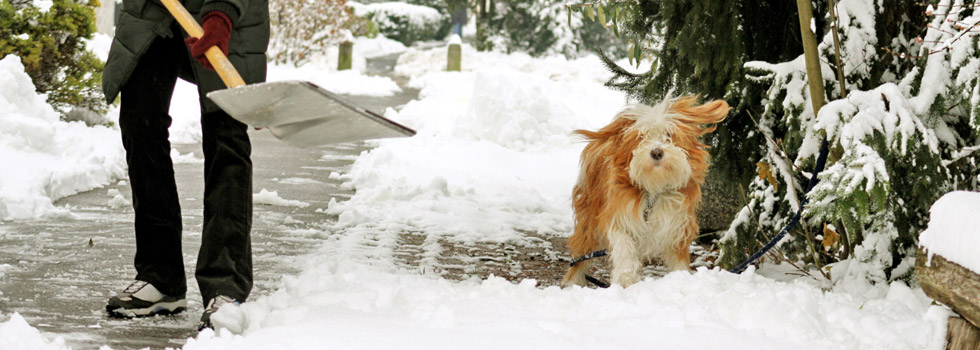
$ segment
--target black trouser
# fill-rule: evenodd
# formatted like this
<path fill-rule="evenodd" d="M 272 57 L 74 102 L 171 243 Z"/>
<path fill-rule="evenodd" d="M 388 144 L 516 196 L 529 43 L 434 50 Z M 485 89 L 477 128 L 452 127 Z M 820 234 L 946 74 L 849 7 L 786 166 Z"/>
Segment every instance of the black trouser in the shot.
<path fill-rule="evenodd" d="M 171 38 L 158 37 L 142 57 L 121 91 L 121 104 L 119 122 L 127 158 L 135 215 L 136 246 L 135 265 L 137 272 L 136 279 L 149 282 L 166 295 L 184 295 L 187 289 L 181 247 L 182 222 L 171 157 L 168 129 L 172 121 L 169 112 L 170 101 L 179 71 L 189 71 L 192 63 L 181 36 L 175 33 Z M 223 112 L 204 113 L 202 108 L 203 150 L 205 161 L 203 234 L 195 274 L 205 303 L 217 295 L 225 295 L 243 302 L 247 297 L 253 284 L 250 239 L 252 208 L 252 165 L 250 157 L 251 148 L 246 126 Z"/>

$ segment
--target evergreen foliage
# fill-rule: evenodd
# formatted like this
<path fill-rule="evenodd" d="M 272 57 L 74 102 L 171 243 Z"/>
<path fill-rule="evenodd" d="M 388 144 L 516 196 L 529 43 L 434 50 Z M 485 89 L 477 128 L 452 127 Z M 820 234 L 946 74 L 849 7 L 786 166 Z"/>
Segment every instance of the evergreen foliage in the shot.
<path fill-rule="evenodd" d="M 85 48 L 84 40 L 91 38 L 95 30 L 95 20 L 94 9 L 99 6 L 98 0 L 53 0 L 50 8 L 37 8 L 32 0 L 0 1 L 0 57 L 12 54 L 19 56 L 39 93 L 47 95 L 47 101 L 64 115 L 76 107 L 102 113 L 108 110 L 101 92 L 101 73 L 104 63 Z"/>
<path fill-rule="evenodd" d="M 490 9 L 481 20 L 480 27 L 481 34 L 477 47 L 482 50 L 493 50 L 505 52 L 525 52 L 533 56 L 542 56 L 559 54 L 568 57 L 578 57 L 582 52 L 593 51 L 604 51 L 619 55 L 624 53 L 627 45 L 621 40 L 617 39 L 613 33 L 594 21 L 583 21 L 578 17 L 567 20 L 570 11 L 563 1 L 551 0 L 493 0 Z"/>

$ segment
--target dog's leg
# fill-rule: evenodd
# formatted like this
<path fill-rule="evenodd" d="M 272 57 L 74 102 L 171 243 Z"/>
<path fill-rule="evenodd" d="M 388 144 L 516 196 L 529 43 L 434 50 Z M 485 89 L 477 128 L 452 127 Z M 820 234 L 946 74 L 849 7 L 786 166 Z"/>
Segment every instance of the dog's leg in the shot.
<path fill-rule="evenodd" d="M 690 211 L 691 218 L 683 228 L 681 234 L 683 235 L 681 239 L 674 243 L 664 255 L 664 261 L 670 271 L 690 271 L 690 245 L 696 238 L 698 230 L 697 220 L 693 210 Z"/>
<path fill-rule="evenodd" d="M 624 288 L 637 282 L 642 268 L 635 241 L 626 231 L 620 228 L 613 228 L 609 233 L 610 252 L 612 267 L 611 275 L 612 283 L 618 284 Z"/>
<path fill-rule="evenodd" d="M 561 284 L 562 287 L 569 287 L 574 285 L 585 286 L 587 282 L 585 276 L 592 263 L 589 259 L 578 263 L 570 268 L 566 273 L 562 279 Z"/>
<path fill-rule="evenodd" d="M 664 262 L 670 271 L 690 271 L 690 242 L 685 240 L 670 248 L 670 249 L 664 256 Z"/>

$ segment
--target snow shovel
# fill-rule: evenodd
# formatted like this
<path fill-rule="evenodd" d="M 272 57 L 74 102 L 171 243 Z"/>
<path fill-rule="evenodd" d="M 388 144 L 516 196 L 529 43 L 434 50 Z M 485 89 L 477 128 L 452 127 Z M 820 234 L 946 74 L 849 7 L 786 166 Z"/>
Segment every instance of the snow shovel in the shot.
<path fill-rule="evenodd" d="M 298 147 L 311 147 L 335 143 L 359 141 L 370 139 L 413 136 L 415 131 L 341 98 L 337 95 L 308 82 L 300 81 L 283 81 L 246 85 L 234 67 L 218 47 L 212 47 L 205 52 L 207 58 L 228 88 L 211 92 L 206 95 L 226 112 L 237 120 L 258 129 L 267 128 L 276 137 Z M 204 31 L 197 22 L 177 0 L 160 0 L 189 35 L 200 38 Z"/>

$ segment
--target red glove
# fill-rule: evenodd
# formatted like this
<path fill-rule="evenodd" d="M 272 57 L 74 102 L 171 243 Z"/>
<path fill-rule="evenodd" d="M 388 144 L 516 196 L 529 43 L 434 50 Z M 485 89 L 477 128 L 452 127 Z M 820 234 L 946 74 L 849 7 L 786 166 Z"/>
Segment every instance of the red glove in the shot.
<path fill-rule="evenodd" d="M 217 46 L 226 56 L 228 53 L 228 44 L 230 39 L 232 27 L 232 23 L 229 17 L 221 11 L 210 11 L 203 17 L 202 22 L 203 34 L 201 38 L 189 37 L 185 39 L 185 43 L 188 45 L 191 55 L 206 68 L 213 71 L 214 69 L 211 64 L 206 58 L 205 53 L 210 47 Z"/>

